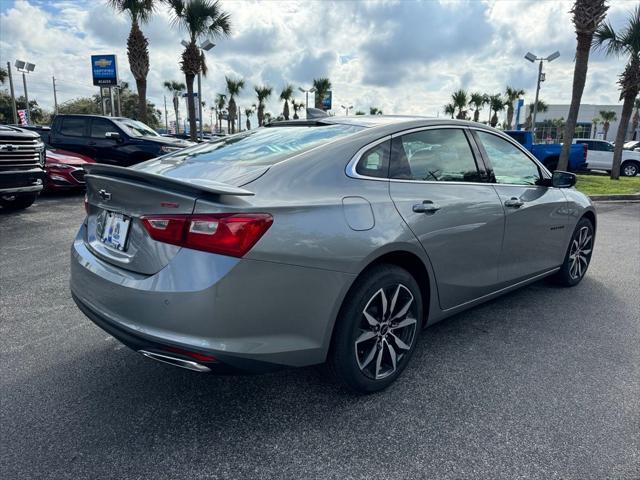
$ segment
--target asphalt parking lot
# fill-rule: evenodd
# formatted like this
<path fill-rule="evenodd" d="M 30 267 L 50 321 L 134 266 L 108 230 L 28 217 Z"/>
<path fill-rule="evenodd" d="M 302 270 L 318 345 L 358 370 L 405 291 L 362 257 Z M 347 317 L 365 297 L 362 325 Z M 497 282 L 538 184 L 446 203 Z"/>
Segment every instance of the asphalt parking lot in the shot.
<path fill-rule="evenodd" d="M 81 194 L 42 198 L 28 211 L 0 215 L 0 418 L 1 478 L 228 478 L 347 479 L 351 478 L 640 479 L 640 204 L 610 204 L 599 207 L 599 230 L 592 265 L 582 285 L 568 291 L 541 282 L 444 321 L 426 331 L 410 366 L 395 385 L 380 394 L 356 398 L 329 381 L 322 368 L 290 370 L 259 376 L 209 376 L 161 365 L 128 350 L 84 318 L 73 303 L 68 289 L 68 250 L 84 214 Z"/>

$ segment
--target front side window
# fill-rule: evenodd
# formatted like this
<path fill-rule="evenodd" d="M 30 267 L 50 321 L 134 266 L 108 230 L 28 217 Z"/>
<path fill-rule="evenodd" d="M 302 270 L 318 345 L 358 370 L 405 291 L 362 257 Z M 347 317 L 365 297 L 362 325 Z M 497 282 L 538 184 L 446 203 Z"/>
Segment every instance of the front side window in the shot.
<path fill-rule="evenodd" d="M 361 156 L 356 167 L 356 172 L 360 175 L 379 178 L 386 178 L 388 173 L 390 149 L 390 141 L 386 141 L 371 148 Z"/>
<path fill-rule="evenodd" d="M 108 132 L 117 132 L 117 129 L 113 123 L 108 120 L 103 119 L 99 118 L 94 118 L 92 122 L 91 129 L 91 138 L 105 138 L 105 134 Z"/>
<path fill-rule="evenodd" d="M 85 127 L 88 121 L 88 118 L 78 117 L 66 117 L 62 119 L 62 123 L 60 131 L 61 134 L 67 136 L 75 136 L 80 137 L 84 136 L 85 132 Z"/>
<path fill-rule="evenodd" d="M 536 164 L 530 159 L 519 149 L 509 142 L 493 134 L 480 131 L 478 130 L 477 135 L 483 146 L 492 165 L 496 183 L 506 184 L 529 185 L 535 185 L 540 178 L 540 172 Z"/>
<path fill-rule="evenodd" d="M 403 135 L 393 139 L 392 154 L 390 173 L 390 178 L 426 181 L 453 181 L 480 182 L 481 180 L 473 154 L 465 134 L 462 129 L 431 129 Z"/>

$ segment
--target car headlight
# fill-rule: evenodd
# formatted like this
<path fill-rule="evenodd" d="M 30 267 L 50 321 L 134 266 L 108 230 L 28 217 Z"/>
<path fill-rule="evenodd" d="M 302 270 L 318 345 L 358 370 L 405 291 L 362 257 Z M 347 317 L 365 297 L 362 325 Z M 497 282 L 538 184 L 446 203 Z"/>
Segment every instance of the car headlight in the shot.
<path fill-rule="evenodd" d="M 182 149 L 182 147 L 168 146 L 162 146 L 160 150 L 164 153 L 169 153 Z"/>

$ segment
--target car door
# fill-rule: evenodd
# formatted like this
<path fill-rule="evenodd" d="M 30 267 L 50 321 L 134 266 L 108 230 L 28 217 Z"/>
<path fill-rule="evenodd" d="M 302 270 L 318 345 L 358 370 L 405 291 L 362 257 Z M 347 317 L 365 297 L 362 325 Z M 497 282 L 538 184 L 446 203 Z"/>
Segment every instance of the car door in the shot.
<path fill-rule="evenodd" d="M 482 296 L 496 289 L 499 260 L 504 228 L 504 212 L 499 198 L 491 184 L 486 182 L 486 172 L 472 146 L 468 133 L 461 128 L 432 127 L 393 136 L 389 174 L 390 195 L 398 211 L 423 246 L 430 260 L 437 283 L 437 288 L 441 309 L 449 309 Z"/>
<path fill-rule="evenodd" d="M 505 212 L 505 224 L 504 237 L 500 262 L 499 277 L 502 284 L 510 284 L 557 267 L 562 263 L 566 250 L 568 235 L 567 201 L 561 189 L 537 184 L 544 174 L 538 164 L 514 142 L 488 131 L 476 130 L 474 134 L 485 160 L 486 165 L 490 172 L 494 187 L 500 198 Z"/>
<path fill-rule="evenodd" d="M 608 143 L 603 141 L 593 140 L 585 140 L 576 142 L 586 144 L 588 149 L 587 155 L 588 169 L 595 169 L 606 170 L 611 168 L 613 153 L 608 153 L 607 150 Z"/>
<path fill-rule="evenodd" d="M 122 148 L 124 141 L 124 134 L 112 121 L 104 118 L 94 117 L 91 122 L 90 137 L 89 145 L 91 146 L 92 152 L 90 156 L 100 163 L 105 163 L 115 165 L 125 165 Z M 117 133 L 120 137 L 119 139 L 106 137 L 108 133 Z"/>
<path fill-rule="evenodd" d="M 54 133 L 50 138 L 52 146 L 58 148 L 85 155 L 91 155 L 91 150 L 87 143 L 87 138 L 89 130 L 89 125 L 90 117 L 80 116 L 65 116 L 59 118 L 59 125 Z"/>

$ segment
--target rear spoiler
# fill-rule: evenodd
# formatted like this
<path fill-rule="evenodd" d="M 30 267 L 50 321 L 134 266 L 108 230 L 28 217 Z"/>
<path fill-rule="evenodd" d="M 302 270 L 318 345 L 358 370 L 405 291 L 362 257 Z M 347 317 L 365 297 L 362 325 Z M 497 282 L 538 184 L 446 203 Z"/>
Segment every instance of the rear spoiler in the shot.
<path fill-rule="evenodd" d="M 129 168 L 95 163 L 93 164 L 89 163 L 82 166 L 88 175 L 103 175 L 118 178 L 136 180 L 147 184 L 190 191 L 197 191 L 220 195 L 251 196 L 255 194 L 248 190 L 220 182 L 200 178 L 196 179 L 174 178 Z"/>

